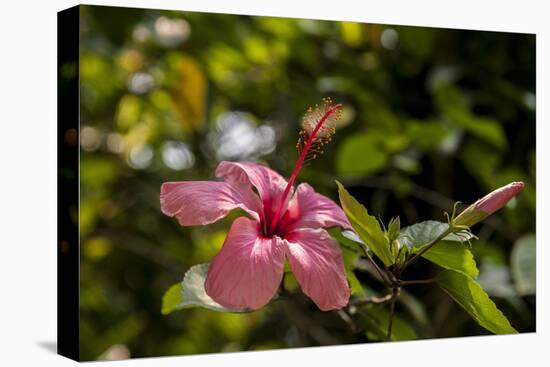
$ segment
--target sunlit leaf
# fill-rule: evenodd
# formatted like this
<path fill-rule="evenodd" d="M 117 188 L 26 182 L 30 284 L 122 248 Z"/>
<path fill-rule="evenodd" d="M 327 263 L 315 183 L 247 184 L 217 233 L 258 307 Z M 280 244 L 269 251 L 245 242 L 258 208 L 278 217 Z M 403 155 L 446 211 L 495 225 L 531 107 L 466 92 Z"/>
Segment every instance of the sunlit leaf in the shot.
<path fill-rule="evenodd" d="M 392 264 L 394 259 L 391 253 L 388 240 L 384 234 L 377 219 L 369 214 L 366 208 L 362 205 L 352 196 L 348 192 L 339 182 L 337 182 L 339 193 L 340 202 L 348 219 L 357 233 L 363 241 L 376 256 L 380 258 L 387 267 Z"/>
<path fill-rule="evenodd" d="M 479 271 L 472 253 L 466 246 L 460 243 L 449 241 L 441 241 L 422 255 L 422 257 L 446 269 L 456 270 L 461 271 L 474 278 L 478 276 Z"/>
<path fill-rule="evenodd" d="M 181 309 L 182 297 L 182 289 L 181 282 L 173 285 L 167 290 L 163 296 L 162 300 L 162 304 L 161 313 L 165 315 L 170 313 L 176 310 Z"/>
<path fill-rule="evenodd" d="M 463 308 L 479 325 L 496 334 L 509 334 L 518 332 L 510 325 L 508 320 L 500 310 L 496 306 L 479 284 L 472 278 L 466 274 L 459 271 L 451 270 L 446 270 L 438 275 L 437 282 L 441 288 Z"/>

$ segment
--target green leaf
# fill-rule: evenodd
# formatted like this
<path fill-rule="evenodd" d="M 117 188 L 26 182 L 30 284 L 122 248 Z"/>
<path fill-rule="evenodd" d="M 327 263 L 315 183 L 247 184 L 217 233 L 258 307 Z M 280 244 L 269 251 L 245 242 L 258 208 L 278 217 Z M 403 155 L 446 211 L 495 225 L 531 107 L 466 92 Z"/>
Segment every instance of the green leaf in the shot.
<path fill-rule="evenodd" d="M 362 246 L 365 246 L 356 240 L 360 241 L 360 239 L 352 240 L 347 238 L 348 235 L 344 237 L 344 232 L 351 233 L 356 236 L 355 232 L 349 231 L 343 231 L 337 227 L 328 229 L 329 234 L 338 242 L 342 245 L 342 254 L 347 277 L 350 284 L 351 290 L 353 295 L 365 296 L 366 294 L 361 284 L 353 271 L 354 264 L 360 253 L 362 253 Z"/>
<path fill-rule="evenodd" d="M 441 241 L 422 255 L 422 257 L 446 269 L 457 270 L 463 272 L 471 277 L 476 278 L 479 273 L 474 257 L 470 250 L 464 244 L 448 241 Z"/>
<path fill-rule="evenodd" d="M 183 296 L 181 306 L 184 308 L 198 306 L 217 311 L 228 312 L 241 312 L 246 310 L 231 310 L 220 305 L 207 295 L 204 286 L 208 272 L 209 264 L 206 263 L 193 266 L 187 271 L 182 282 Z"/>
<path fill-rule="evenodd" d="M 328 228 L 327 230 L 333 239 L 334 239 L 339 243 L 342 248 L 361 253 L 363 253 L 363 249 L 365 245 L 355 232 L 348 230 L 342 231 L 339 227 Z"/>
<path fill-rule="evenodd" d="M 390 250 L 389 242 L 381 228 L 379 223 L 375 217 L 370 215 L 365 207 L 358 202 L 354 197 L 349 194 L 342 184 L 336 181 L 339 191 L 339 196 L 342 207 L 348 219 L 361 239 L 377 257 L 381 259 L 386 266 L 393 264 L 394 260 Z"/>
<path fill-rule="evenodd" d="M 288 259 L 285 259 L 284 267 L 284 271 L 285 275 L 287 273 L 292 273 L 292 271 L 290 267 L 290 265 L 288 261 Z"/>
<path fill-rule="evenodd" d="M 511 269 L 516 287 L 519 294 L 524 295 L 532 295 L 536 293 L 536 239 L 534 234 L 528 234 L 518 239 L 515 244 L 511 254 Z"/>
<path fill-rule="evenodd" d="M 448 229 L 448 224 L 441 222 L 429 220 L 422 222 L 403 228 L 400 235 L 399 240 L 401 244 L 414 249 L 418 249 L 434 240 L 442 234 Z M 454 234 L 450 234 L 443 239 L 449 241 L 464 242 L 472 238 L 473 236 L 465 232 L 461 232 L 460 235 Z"/>
<path fill-rule="evenodd" d="M 445 270 L 437 276 L 437 282 L 442 289 L 452 298 L 482 327 L 496 334 L 509 334 L 518 332 L 510 325 L 508 320 L 500 310 L 496 306 L 479 284 L 472 278 L 466 274 L 459 271 L 451 270 Z"/>
<path fill-rule="evenodd" d="M 448 113 L 449 116 L 455 124 L 463 128 L 467 131 L 497 148 L 502 149 L 507 146 L 507 142 L 505 134 L 501 124 L 497 121 L 492 119 L 477 116 L 465 111 L 453 111 L 453 113 Z"/>
<path fill-rule="evenodd" d="M 444 124 L 438 121 L 409 120 L 406 124 L 407 137 L 408 135 L 414 144 L 426 151 L 431 150 L 442 144 L 443 140 L 449 135 L 450 131 Z"/>
<path fill-rule="evenodd" d="M 355 262 L 358 257 L 358 253 L 355 251 L 346 247 L 345 247 L 343 248 L 342 249 L 342 255 L 345 269 L 348 270 L 352 270 Z"/>
<path fill-rule="evenodd" d="M 245 312 L 249 310 L 235 310 L 226 308 L 220 305 L 207 295 L 205 290 L 204 285 L 208 271 L 209 263 L 192 266 L 186 273 L 182 283 L 180 283 L 179 288 L 175 285 L 168 290 L 163 297 L 163 302 L 162 313 L 167 314 L 176 310 L 187 308 L 197 307 L 197 306 L 220 312 Z M 179 297 L 176 293 L 180 291 Z"/>
<path fill-rule="evenodd" d="M 341 174 L 351 176 L 366 176 L 380 171 L 385 168 L 389 161 L 387 155 L 383 149 L 382 143 L 376 136 L 368 134 L 357 134 L 348 138 L 339 146 L 336 157 L 336 165 L 337 171 Z M 360 157 L 368 157 L 368 159 L 363 159 Z"/>
<path fill-rule="evenodd" d="M 492 119 L 478 116 L 470 112 L 466 96 L 457 88 L 449 85 L 439 86 L 436 92 L 436 101 L 440 110 L 457 126 L 462 128 L 471 134 L 500 149 L 505 148 L 507 144 L 506 136 L 504 130 L 499 122 Z"/>
<path fill-rule="evenodd" d="M 378 305 L 372 305 L 365 310 L 361 312 L 367 325 L 368 330 L 367 337 L 372 340 L 386 340 L 390 313 L 386 307 Z M 418 337 L 413 327 L 406 321 L 398 315 L 394 314 L 393 319 L 391 341 L 413 340 L 418 339 Z"/>
<path fill-rule="evenodd" d="M 454 110 L 468 110 L 468 102 L 465 95 L 461 90 L 454 86 L 446 83 L 438 86 L 438 87 L 435 91 L 435 100 L 438 107 L 442 112 L 446 112 Z"/>
<path fill-rule="evenodd" d="M 460 158 L 465 167 L 469 172 L 473 176 L 481 183 L 493 183 L 495 174 L 500 166 L 502 159 L 502 157 L 497 150 L 481 141 L 472 140 L 468 140 L 461 146 L 460 153 Z M 519 180 L 520 178 L 515 177 L 514 180 Z M 483 157 L 483 159 L 479 159 L 479 157 Z"/>
<path fill-rule="evenodd" d="M 162 305 L 161 312 L 164 316 L 172 312 L 181 308 L 180 305 L 182 301 L 182 291 L 181 282 L 173 285 L 167 290 L 163 296 L 162 301 Z"/>
<path fill-rule="evenodd" d="M 345 230 L 341 232 L 341 233 L 344 238 L 356 244 L 354 245 L 361 249 L 368 248 L 361 238 L 354 231 L 350 230 Z"/>
<path fill-rule="evenodd" d="M 366 292 L 357 278 L 354 272 L 350 270 L 349 270 L 347 271 L 346 272 L 347 278 L 350 284 L 351 290 L 351 294 L 353 295 L 362 296 L 366 296 Z"/>
<path fill-rule="evenodd" d="M 400 217 L 398 216 L 396 217 L 391 219 L 388 225 L 387 236 L 389 241 L 391 241 L 395 240 L 399 237 L 401 226 L 400 221 Z"/>

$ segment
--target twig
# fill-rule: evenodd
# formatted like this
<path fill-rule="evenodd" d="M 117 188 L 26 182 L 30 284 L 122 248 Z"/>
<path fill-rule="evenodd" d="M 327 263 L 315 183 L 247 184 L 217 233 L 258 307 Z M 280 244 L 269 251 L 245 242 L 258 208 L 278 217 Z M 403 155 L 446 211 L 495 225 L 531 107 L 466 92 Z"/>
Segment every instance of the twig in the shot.
<path fill-rule="evenodd" d="M 392 282 L 388 279 L 386 277 L 387 273 L 380 268 L 376 263 L 372 257 L 368 254 L 368 250 L 366 246 L 362 247 L 364 253 L 367 258 L 375 268 L 383 282 L 386 286 L 391 287 Z"/>
<path fill-rule="evenodd" d="M 397 282 L 399 286 L 409 285 L 422 284 L 426 284 L 433 283 L 435 280 L 435 278 L 429 278 L 431 279 L 415 280 L 399 281 Z"/>
<path fill-rule="evenodd" d="M 382 304 L 391 301 L 393 294 L 391 293 L 381 297 L 375 296 L 367 297 L 353 300 L 348 303 L 349 306 L 359 306 L 367 304 Z"/>
<path fill-rule="evenodd" d="M 399 288 L 393 288 L 392 290 L 391 299 L 390 312 L 388 324 L 387 339 L 389 341 L 391 340 L 393 321 L 393 319 L 395 311 L 395 303 L 397 296 L 399 293 Z"/>

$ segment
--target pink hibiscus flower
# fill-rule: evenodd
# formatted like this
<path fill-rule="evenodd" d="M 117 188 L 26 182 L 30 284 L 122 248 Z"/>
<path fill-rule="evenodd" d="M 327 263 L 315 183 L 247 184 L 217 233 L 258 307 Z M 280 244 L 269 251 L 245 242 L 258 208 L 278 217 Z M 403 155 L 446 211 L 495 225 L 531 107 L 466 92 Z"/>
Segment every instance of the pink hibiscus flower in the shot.
<path fill-rule="evenodd" d="M 304 130 L 299 141 L 300 155 L 296 166 L 288 183 L 281 175 L 266 166 L 250 162 L 221 162 L 214 173 L 225 181 L 170 182 L 162 184 L 160 199 L 162 213 L 176 217 L 182 226 L 203 225 L 215 222 L 237 207 L 242 209 L 251 217 L 239 217 L 233 223 L 220 251 L 211 262 L 205 284 L 205 290 L 213 300 L 230 309 L 258 309 L 268 303 L 277 291 L 283 277 L 285 258 L 289 261 L 290 267 L 302 289 L 316 304 L 323 311 L 338 309 L 347 305 L 350 295 L 340 248 L 323 228 L 338 226 L 348 229 L 352 228 L 341 208 L 328 198 L 315 192 L 309 184 L 302 183 L 293 191 L 293 183 L 304 162 L 321 152 L 318 148 L 327 142 L 334 130 L 328 123 L 336 117 L 341 105 L 331 106 L 328 99 L 321 109 L 310 110 L 304 119 Z"/>

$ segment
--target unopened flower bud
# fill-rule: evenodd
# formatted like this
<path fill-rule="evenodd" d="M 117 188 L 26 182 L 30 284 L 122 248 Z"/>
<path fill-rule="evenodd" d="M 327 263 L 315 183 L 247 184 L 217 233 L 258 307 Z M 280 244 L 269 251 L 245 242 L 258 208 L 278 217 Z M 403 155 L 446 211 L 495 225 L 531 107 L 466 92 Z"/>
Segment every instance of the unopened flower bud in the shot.
<path fill-rule="evenodd" d="M 470 227 L 479 222 L 503 207 L 524 188 L 524 182 L 513 182 L 495 190 L 478 200 L 467 208 L 453 220 L 453 225 L 464 225 Z"/>

